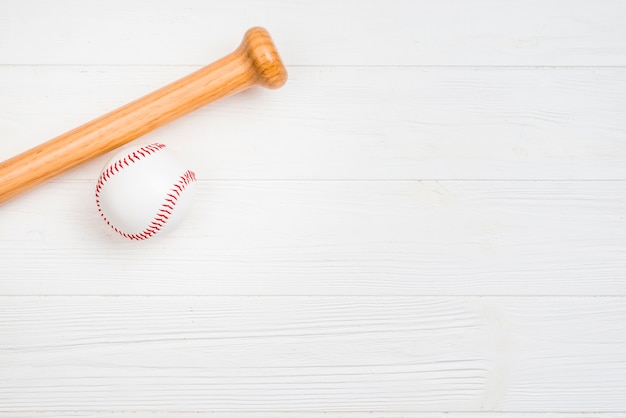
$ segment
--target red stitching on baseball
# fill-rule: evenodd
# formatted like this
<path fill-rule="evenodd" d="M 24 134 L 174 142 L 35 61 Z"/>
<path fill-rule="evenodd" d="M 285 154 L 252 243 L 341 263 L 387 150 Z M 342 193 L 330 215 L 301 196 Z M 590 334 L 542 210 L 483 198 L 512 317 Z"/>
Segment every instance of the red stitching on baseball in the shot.
<path fill-rule="evenodd" d="M 133 240 L 144 240 L 149 238 L 159 232 L 165 225 L 178 201 L 178 198 L 184 189 L 191 183 L 197 181 L 195 173 L 190 170 L 186 171 L 172 187 L 171 193 L 167 193 L 165 200 L 158 212 L 145 230 L 137 234 L 129 234 L 122 231 L 116 227 L 107 219 L 102 210 L 100 200 L 100 193 L 105 183 L 114 175 L 124 168 L 123 164 L 128 167 L 131 165 L 125 160 L 128 158 L 134 163 L 133 156 L 137 161 L 147 156 L 153 154 L 162 149 L 167 148 L 165 144 L 155 143 L 143 147 L 130 154 L 110 166 L 100 174 L 96 186 L 96 201 L 99 213 L 104 220 L 115 232 L 124 237 Z"/>

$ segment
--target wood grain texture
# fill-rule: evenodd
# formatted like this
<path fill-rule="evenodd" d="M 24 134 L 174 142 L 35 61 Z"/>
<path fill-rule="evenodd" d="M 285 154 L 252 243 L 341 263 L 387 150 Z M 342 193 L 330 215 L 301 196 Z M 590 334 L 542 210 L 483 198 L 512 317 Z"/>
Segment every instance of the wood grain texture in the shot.
<path fill-rule="evenodd" d="M 0 302 L 0 371 L 0 407 L 4 412 L 31 410 L 33 403 L 45 410 L 302 411 L 483 411 L 624 411 L 626 383 L 626 307 L 623 298 L 388 298 L 378 297 L 183 297 L 88 297 L 2 298 Z"/>
<path fill-rule="evenodd" d="M 626 65 L 626 28 L 622 20 L 626 13 L 626 5 L 621 0 L 570 0 L 565 6 L 562 0 L 477 0 L 467 1 L 445 0 L 395 0 L 358 2 L 326 0 L 312 2 L 304 0 L 292 1 L 286 4 L 280 0 L 212 2 L 200 0 L 159 1 L 145 0 L 99 0 L 95 1 L 63 0 L 63 6 L 44 0 L 3 1 L 0 5 L 0 64 L 131 64 L 204 65 L 230 51 L 229 39 L 238 38 L 247 27 L 258 25 L 267 27 L 279 43 L 285 39 L 284 59 L 288 65 L 563 65 Z M 68 9 L 75 18 L 63 18 Z M 210 52 L 223 47 L 215 56 Z"/>
<path fill-rule="evenodd" d="M 174 145 L 202 179 L 552 179 L 626 179 L 626 118 L 626 68 L 547 69 L 439 68 L 296 68 L 290 69 L 290 82 L 279 91 L 252 90 L 221 101 L 151 133 L 142 140 Z M 0 148 L 0 158 L 7 158 L 151 91 L 194 70 L 190 67 L 0 67 L 0 136 L 10 139 Z M 101 159 L 71 174 L 71 179 L 95 179 L 106 159 Z M 31 123 L 33 115 L 40 115 L 36 123 Z"/>
<path fill-rule="evenodd" d="M 263 25 L 270 30 L 290 71 L 290 82 L 277 93 L 251 89 L 147 135 L 142 141 L 166 143 L 194 168 L 201 179 L 197 204 L 188 220 L 168 237 L 135 245 L 113 238 L 96 214 L 93 192 L 105 156 L 7 205 L 0 212 L 0 417 L 5 418 L 270 418 L 626 418 L 626 217 L 626 122 L 626 3 L 618 0 L 432 0 L 310 1 L 96 0 L 4 0 L 0 4 L 0 159 L 7 158 L 184 76 L 231 51 L 233 42 L 248 26 Z"/>
<path fill-rule="evenodd" d="M 0 288 L 2 294 L 113 295 L 379 295 L 626 295 L 625 267 L 626 235 L 626 183 L 621 181 L 593 182 L 528 182 L 306 181 L 200 181 L 193 209 L 185 223 L 170 235 L 144 243 L 125 242 L 114 235 L 98 216 L 93 196 L 95 184 L 89 181 L 69 181 L 42 188 L 4 206 L 0 229 L 11 241 L 3 247 L 3 256 L 12 262 L 0 264 Z M 39 202 L 55 202 L 44 211 L 38 206 Z"/>
<path fill-rule="evenodd" d="M 267 412 L 251 411 L 239 412 L 173 411 L 78 411 L 73 410 L 51 412 L 47 411 L 7 412 L 0 411 L 0 417 L 21 418 L 66 418 L 70 417 L 91 418 L 109 418 L 113 415 L 117 418 L 169 418 L 173 416 L 183 418 L 318 418 L 322 413 L 325 418 L 461 418 L 587 418 L 626 418 L 626 412 L 534 412 L 489 412 L 485 411 L 479 412 L 420 412 L 404 411 L 400 412 L 388 411 L 363 411 L 357 412 L 343 411 L 339 412 L 335 411 L 314 412 L 300 411 L 273 411 Z"/>

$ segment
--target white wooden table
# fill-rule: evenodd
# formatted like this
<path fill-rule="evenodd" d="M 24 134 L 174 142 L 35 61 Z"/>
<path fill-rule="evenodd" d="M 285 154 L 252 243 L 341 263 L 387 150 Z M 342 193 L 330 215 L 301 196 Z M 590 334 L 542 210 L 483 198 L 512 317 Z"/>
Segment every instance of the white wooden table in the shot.
<path fill-rule="evenodd" d="M 138 143 L 165 142 L 193 167 L 201 180 L 193 211 L 184 224 L 167 236 L 139 243 L 120 240 L 99 219 L 92 194 L 105 156 L 0 207 L 0 417 L 257 417 L 417 417 L 546 417 L 626 417 L 626 1 L 610 0 L 254 1 L 3 0 L 0 4 L 0 160 L 6 159 L 182 76 L 232 51 L 248 26 L 263 25 L 270 31 L 288 67 L 291 79 L 281 91 L 252 90 L 216 103 L 140 139 Z"/>

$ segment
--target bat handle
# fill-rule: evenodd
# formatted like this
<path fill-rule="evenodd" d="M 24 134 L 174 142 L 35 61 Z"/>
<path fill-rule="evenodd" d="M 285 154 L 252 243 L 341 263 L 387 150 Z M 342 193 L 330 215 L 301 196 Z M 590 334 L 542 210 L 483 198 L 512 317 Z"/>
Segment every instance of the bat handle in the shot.
<path fill-rule="evenodd" d="M 287 73 L 269 34 L 264 28 L 254 27 L 247 31 L 239 47 L 229 55 L 183 78 L 132 102 L 1 163 L 0 168 L 0 204 L 81 164 L 115 149 L 173 120 L 214 101 L 255 85 L 274 89 L 282 86 L 287 81 Z"/>

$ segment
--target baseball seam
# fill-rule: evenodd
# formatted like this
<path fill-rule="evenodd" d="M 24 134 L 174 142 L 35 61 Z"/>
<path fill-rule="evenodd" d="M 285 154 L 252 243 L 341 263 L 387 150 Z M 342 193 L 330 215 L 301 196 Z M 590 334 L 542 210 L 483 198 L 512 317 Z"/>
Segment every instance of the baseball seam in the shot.
<path fill-rule="evenodd" d="M 137 234 L 130 234 L 120 230 L 106 218 L 102 209 L 100 201 L 100 194 L 103 186 L 110 178 L 132 164 L 148 156 L 153 154 L 166 147 L 164 144 L 155 143 L 140 148 L 134 151 L 123 158 L 109 165 L 101 174 L 98 179 L 95 192 L 98 211 L 103 219 L 115 232 L 124 237 L 133 240 L 144 240 L 150 238 L 161 230 L 169 219 L 172 214 L 180 196 L 183 192 L 192 182 L 197 182 L 194 171 L 188 170 L 178 178 L 177 182 L 172 185 L 156 215 L 144 230 Z"/>

